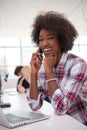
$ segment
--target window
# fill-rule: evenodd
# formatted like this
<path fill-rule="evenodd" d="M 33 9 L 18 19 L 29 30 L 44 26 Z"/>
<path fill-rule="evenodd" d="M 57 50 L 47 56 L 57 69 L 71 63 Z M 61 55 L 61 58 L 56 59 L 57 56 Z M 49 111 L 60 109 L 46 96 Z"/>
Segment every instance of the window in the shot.
<path fill-rule="evenodd" d="M 87 36 L 79 36 L 77 40 L 75 41 L 74 46 L 72 50 L 70 52 L 75 54 L 79 56 L 85 60 L 86 62 L 87 60 L 87 54 L 86 56 L 87 50 Z"/>
<path fill-rule="evenodd" d="M 4 77 L 8 72 L 9 74 L 9 75 L 11 78 L 14 77 L 14 70 L 17 65 L 29 65 L 29 64 L 33 50 L 34 52 L 36 48 L 34 44 L 32 44 L 31 39 L 28 37 L 21 37 L 23 38 L 15 37 L 0 37 L 0 72 L 3 78 L 4 78 Z"/>
<path fill-rule="evenodd" d="M 30 59 L 31 59 L 32 51 L 33 53 L 36 49 L 36 47 L 33 43 L 32 45 L 32 42 L 30 37 L 20 37 L 22 38 L 18 37 L 0 37 L 0 72 L 3 78 L 7 73 L 9 73 L 9 77 L 14 77 L 14 70 L 17 65 L 29 65 Z M 87 36 L 79 36 L 79 38 L 75 41 L 73 49 L 70 51 L 69 52 L 73 53 L 81 57 L 87 61 L 87 57 L 86 53 L 87 49 Z"/>

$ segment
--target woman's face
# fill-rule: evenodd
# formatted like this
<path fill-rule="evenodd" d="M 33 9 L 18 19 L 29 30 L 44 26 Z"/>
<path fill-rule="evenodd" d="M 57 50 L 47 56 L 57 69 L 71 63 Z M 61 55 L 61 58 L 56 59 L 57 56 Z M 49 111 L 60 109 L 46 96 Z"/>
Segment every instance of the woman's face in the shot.
<path fill-rule="evenodd" d="M 61 57 L 61 49 L 59 45 L 58 39 L 56 37 L 53 33 L 48 31 L 44 29 L 43 28 L 40 32 L 39 37 L 39 45 L 41 48 L 45 56 L 46 57 L 54 55 L 58 56 L 57 57 L 57 63 L 58 63 Z"/>

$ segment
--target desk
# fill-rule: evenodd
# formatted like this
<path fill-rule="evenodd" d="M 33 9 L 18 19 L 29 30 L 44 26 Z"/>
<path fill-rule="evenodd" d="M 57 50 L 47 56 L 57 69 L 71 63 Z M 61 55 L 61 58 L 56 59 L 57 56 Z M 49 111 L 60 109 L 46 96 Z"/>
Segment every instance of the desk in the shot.
<path fill-rule="evenodd" d="M 43 113 L 51 115 L 51 118 L 49 119 L 38 122 L 37 122 L 23 126 L 15 128 L 13 129 L 16 130 L 37 130 L 35 129 L 40 130 L 54 130 L 52 129 L 59 130 L 87 130 L 87 127 L 80 123 L 78 121 L 67 115 L 59 116 L 55 115 L 54 111 L 51 105 L 52 104 L 50 104 L 46 102 L 44 102 L 43 106 L 39 111 L 43 112 Z M 3 111 L 9 111 L 9 112 L 22 110 L 26 111 L 24 110 L 29 111 L 29 110 L 31 111 L 28 105 L 28 103 L 26 99 L 26 95 L 24 94 L 8 94 L 8 95 L 6 94 L 3 98 L 3 100 L 7 101 L 11 103 L 11 107 L 9 108 L 3 108 Z M 11 130 L 9 129 L 4 127 L 0 125 L 0 130 Z"/>

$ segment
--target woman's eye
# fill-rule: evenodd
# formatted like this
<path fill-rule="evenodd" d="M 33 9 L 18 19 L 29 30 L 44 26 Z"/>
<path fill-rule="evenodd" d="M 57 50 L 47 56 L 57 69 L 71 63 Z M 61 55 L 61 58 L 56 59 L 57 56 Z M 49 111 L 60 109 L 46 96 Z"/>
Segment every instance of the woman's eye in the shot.
<path fill-rule="evenodd" d="M 43 41 L 43 39 L 39 39 L 39 42 Z"/>
<path fill-rule="evenodd" d="M 52 36 L 49 36 L 45 38 L 41 38 L 40 37 L 39 42 L 43 42 L 44 40 L 49 41 L 54 39 L 56 37 Z"/>
<path fill-rule="evenodd" d="M 55 37 L 51 36 L 47 38 L 49 39 L 47 40 L 54 39 L 54 38 Z"/>

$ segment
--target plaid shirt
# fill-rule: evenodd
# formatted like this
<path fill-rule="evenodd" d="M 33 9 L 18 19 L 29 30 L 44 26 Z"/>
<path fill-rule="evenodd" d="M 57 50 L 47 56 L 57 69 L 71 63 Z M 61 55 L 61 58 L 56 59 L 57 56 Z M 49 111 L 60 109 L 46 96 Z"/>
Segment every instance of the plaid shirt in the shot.
<path fill-rule="evenodd" d="M 44 70 L 43 63 L 38 75 L 38 86 L 39 92 L 38 99 L 36 100 L 30 99 L 30 97 L 28 97 L 28 101 L 31 108 L 31 109 L 35 111 L 36 110 L 40 109 L 41 105 L 42 106 L 45 96 L 48 96 L 51 101 L 51 103 L 57 115 L 62 115 L 67 113 L 68 114 L 72 116 L 72 117 L 85 124 L 87 124 L 87 65 L 85 61 L 79 57 L 76 56 L 72 54 L 67 53 L 63 53 L 61 59 L 56 68 L 53 69 L 53 70 L 55 74 L 57 79 L 58 89 L 53 93 L 52 98 L 50 97 L 46 81 L 46 75 Z"/>

